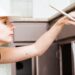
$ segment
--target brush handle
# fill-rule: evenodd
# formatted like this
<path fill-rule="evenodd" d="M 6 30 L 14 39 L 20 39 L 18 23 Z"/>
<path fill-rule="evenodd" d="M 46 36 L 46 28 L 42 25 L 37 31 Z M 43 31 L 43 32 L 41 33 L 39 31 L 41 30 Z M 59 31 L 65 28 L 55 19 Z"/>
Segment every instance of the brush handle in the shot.
<path fill-rule="evenodd" d="M 75 21 L 75 19 L 71 16 L 65 12 L 61 10 L 60 10 L 52 5 L 50 5 L 50 7 L 56 10 L 62 14 L 67 17 L 73 21 Z"/>

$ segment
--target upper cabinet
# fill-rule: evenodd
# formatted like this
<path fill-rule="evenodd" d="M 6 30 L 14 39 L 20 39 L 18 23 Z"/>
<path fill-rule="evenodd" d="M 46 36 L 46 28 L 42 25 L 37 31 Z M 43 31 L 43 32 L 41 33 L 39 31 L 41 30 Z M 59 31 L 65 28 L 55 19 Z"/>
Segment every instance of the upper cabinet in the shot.
<path fill-rule="evenodd" d="M 28 20 L 22 21 L 14 21 L 13 24 L 14 24 L 16 28 L 14 30 L 14 41 L 16 42 L 20 42 L 18 41 L 23 42 L 25 42 L 28 41 L 26 42 L 30 41 L 28 42 L 32 41 L 36 41 L 39 37 L 40 39 L 41 34 L 42 35 L 47 31 L 48 27 L 48 21 L 46 20 L 36 20 L 38 19 L 34 20 L 32 19 L 29 21 L 30 20 L 26 21 Z"/>

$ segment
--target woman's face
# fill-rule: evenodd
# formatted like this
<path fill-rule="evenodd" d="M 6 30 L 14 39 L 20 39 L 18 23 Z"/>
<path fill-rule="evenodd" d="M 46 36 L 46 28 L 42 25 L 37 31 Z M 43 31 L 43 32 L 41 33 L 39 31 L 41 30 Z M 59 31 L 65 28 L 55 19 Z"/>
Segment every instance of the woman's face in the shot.
<path fill-rule="evenodd" d="M 9 43 L 13 41 L 13 31 L 14 27 L 13 24 L 11 24 L 8 20 L 6 24 L 2 23 L 3 20 L 4 23 L 5 19 L 4 18 L 0 23 L 0 42 L 3 43 Z"/>

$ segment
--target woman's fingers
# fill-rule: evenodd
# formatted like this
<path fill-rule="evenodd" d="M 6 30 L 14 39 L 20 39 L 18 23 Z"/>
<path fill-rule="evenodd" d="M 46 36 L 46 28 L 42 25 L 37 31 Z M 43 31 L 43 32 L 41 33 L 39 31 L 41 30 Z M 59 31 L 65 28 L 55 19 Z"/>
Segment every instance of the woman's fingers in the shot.
<path fill-rule="evenodd" d="M 75 25 L 75 22 L 73 21 L 68 21 L 68 24 Z"/>
<path fill-rule="evenodd" d="M 65 16 L 61 18 L 57 21 L 58 24 L 63 25 L 75 25 L 75 21 L 73 21 Z M 73 11 L 68 14 L 74 18 L 75 18 L 75 11 Z"/>
<path fill-rule="evenodd" d="M 57 22 L 58 24 L 63 25 L 75 25 L 75 22 L 64 16 L 65 17 L 60 18 Z"/>

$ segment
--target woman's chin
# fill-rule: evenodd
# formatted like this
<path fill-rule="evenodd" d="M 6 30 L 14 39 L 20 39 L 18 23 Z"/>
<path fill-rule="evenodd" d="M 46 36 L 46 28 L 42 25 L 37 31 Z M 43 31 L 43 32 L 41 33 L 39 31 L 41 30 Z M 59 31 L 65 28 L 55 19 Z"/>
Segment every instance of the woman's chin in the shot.
<path fill-rule="evenodd" d="M 10 39 L 8 40 L 3 40 L 4 45 L 5 44 L 12 43 L 14 41 Z"/>
<path fill-rule="evenodd" d="M 2 39 L 0 40 L 0 44 L 5 44 L 12 43 L 13 42 L 13 38 L 4 38 L 6 39 Z"/>
<path fill-rule="evenodd" d="M 12 37 L 8 37 L 6 40 L 7 43 L 9 43 L 13 42 L 13 38 Z"/>
<path fill-rule="evenodd" d="M 11 41 L 0 41 L 0 47 L 2 45 L 11 43 Z"/>
<path fill-rule="evenodd" d="M 11 40 L 7 40 L 7 43 L 12 43 L 14 41 L 10 39 Z"/>

